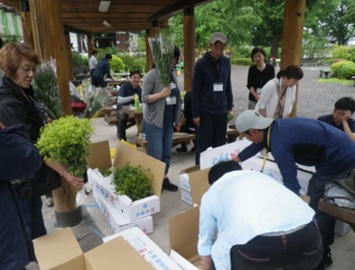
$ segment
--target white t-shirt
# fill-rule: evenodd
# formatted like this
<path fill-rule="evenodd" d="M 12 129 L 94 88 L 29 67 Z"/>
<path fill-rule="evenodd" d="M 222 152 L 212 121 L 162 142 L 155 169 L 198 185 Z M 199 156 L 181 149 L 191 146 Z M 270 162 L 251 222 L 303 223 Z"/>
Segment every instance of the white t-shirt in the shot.
<path fill-rule="evenodd" d="M 94 56 L 96 55 L 92 55 L 89 59 L 89 64 L 90 70 L 96 68 L 98 62 L 96 57 Z"/>
<path fill-rule="evenodd" d="M 212 185 L 202 198 L 200 212 L 198 251 L 201 256 L 206 256 L 211 255 L 217 269 L 231 269 L 230 260 L 230 248 L 237 244 L 245 244 L 256 236 L 271 233 L 276 233 L 287 232 L 293 230 L 311 222 L 315 213 L 300 197 L 269 176 L 256 171 L 234 171 L 226 174 Z M 218 231 L 218 237 L 215 241 L 215 235 Z"/>

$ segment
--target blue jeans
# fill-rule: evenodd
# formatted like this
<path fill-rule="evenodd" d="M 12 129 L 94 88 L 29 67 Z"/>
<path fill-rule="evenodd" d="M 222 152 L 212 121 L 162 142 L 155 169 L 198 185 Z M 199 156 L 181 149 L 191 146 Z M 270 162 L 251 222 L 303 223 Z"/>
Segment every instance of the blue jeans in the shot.
<path fill-rule="evenodd" d="M 145 121 L 143 122 L 144 128 L 144 133 L 145 133 L 148 146 L 148 155 L 149 155 L 165 163 L 166 165 L 165 171 L 165 175 L 167 175 L 169 169 L 171 158 L 172 147 L 173 131 L 173 125 L 161 128 L 151 125 Z"/>
<path fill-rule="evenodd" d="M 19 198 L 20 205 L 22 212 L 23 217 L 25 226 L 28 231 L 31 238 L 32 239 L 34 239 L 41 236 L 46 235 L 47 232 L 45 227 L 43 218 L 42 213 L 42 202 L 41 197 L 37 197 L 33 198 Z"/>

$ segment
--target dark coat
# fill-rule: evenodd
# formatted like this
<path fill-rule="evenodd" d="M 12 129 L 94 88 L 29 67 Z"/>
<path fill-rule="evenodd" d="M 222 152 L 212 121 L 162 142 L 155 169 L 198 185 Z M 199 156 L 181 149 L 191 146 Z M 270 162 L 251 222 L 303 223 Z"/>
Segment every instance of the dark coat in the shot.
<path fill-rule="evenodd" d="M 21 269 L 26 266 L 29 262 L 35 260 L 34 248 L 28 232 L 25 228 L 17 195 L 10 181 L 17 179 L 22 180 L 27 178 L 42 165 L 42 159 L 38 151 L 31 142 L 24 138 L 18 125 L 0 130 L 0 218 L 0 269 Z"/>

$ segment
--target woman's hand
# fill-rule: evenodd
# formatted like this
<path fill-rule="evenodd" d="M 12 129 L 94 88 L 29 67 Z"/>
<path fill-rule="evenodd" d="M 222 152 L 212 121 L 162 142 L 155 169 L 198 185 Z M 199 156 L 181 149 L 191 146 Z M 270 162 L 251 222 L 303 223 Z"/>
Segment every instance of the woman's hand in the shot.
<path fill-rule="evenodd" d="M 77 177 L 70 174 L 66 171 L 61 175 L 66 179 L 66 181 L 69 183 L 74 186 L 78 188 L 83 188 L 84 184 L 84 179 L 82 178 Z"/>
<path fill-rule="evenodd" d="M 164 87 L 160 93 L 161 94 L 161 98 L 163 98 L 167 97 L 171 95 L 171 91 L 170 87 L 165 87 L 165 89 Z"/>

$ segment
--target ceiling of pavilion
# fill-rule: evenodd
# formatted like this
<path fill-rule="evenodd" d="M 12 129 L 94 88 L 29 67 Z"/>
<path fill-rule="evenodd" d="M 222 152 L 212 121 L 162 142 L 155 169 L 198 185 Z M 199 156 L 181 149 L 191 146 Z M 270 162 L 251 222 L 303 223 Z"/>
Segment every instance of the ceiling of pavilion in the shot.
<path fill-rule="evenodd" d="M 65 30 L 76 32 L 88 33 L 126 31 L 137 32 L 147 29 L 152 22 L 158 19 L 164 19 L 185 8 L 195 6 L 212 0 L 111 0 L 109 7 L 107 12 L 99 12 L 100 0 L 61 0 L 63 22 Z M 10 8 L 16 12 L 20 12 L 20 0 L 0 0 L 6 7 Z M 107 21 L 111 26 L 105 26 L 103 21 Z"/>

